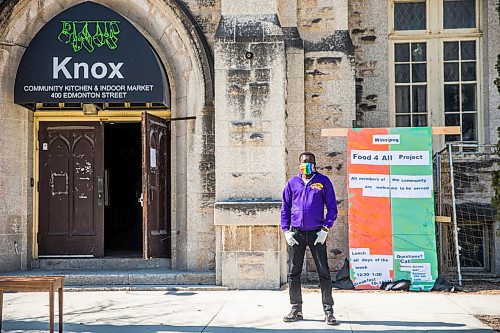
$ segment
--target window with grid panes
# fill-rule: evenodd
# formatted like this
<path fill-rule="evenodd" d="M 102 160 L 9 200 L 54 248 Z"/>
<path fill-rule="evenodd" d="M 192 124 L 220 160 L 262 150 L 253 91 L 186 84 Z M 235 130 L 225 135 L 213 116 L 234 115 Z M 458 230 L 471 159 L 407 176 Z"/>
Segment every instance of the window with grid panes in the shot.
<path fill-rule="evenodd" d="M 444 100 L 445 126 L 461 126 L 462 130 L 461 135 L 446 135 L 446 141 L 477 142 L 477 118 L 478 114 L 477 91 L 477 76 L 476 41 L 445 41 L 443 44 L 444 63 L 443 67 L 444 83 Z"/>
<path fill-rule="evenodd" d="M 478 29 L 478 0 L 393 0 L 392 5 L 391 50 L 393 86 L 391 90 L 394 125 L 398 127 L 437 126 L 461 126 L 462 130 L 461 135 L 447 135 L 444 139 L 448 142 L 478 142 L 479 138 L 480 104 L 478 100 L 479 78 L 478 52 L 480 33 Z"/>
<path fill-rule="evenodd" d="M 396 43 L 394 46 L 395 58 L 395 101 L 396 123 L 396 127 L 416 127 L 427 126 L 427 75 L 426 52 L 426 43 L 419 42 L 413 43 Z"/>

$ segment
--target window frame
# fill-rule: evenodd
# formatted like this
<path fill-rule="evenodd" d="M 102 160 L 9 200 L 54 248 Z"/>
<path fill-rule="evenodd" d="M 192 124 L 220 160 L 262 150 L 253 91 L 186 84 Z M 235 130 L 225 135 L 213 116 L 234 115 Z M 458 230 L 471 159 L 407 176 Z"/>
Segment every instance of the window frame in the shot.
<path fill-rule="evenodd" d="M 399 35 L 408 35 L 410 36 L 415 34 L 416 32 L 421 33 L 428 33 L 430 24 L 429 17 L 428 13 L 430 12 L 430 2 L 427 0 L 389 0 L 389 35 L 397 33 Z M 394 3 L 411 3 L 413 2 L 425 2 L 426 18 L 426 29 L 420 30 L 394 30 Z"/>
<path fill-rule="evenodd" d="M 389 126 L 396 127 L 396 100 L 395 89 L 396 85 L 395 70 L 395 43 L 408 43 L 425 42 L 427 46 L 427 122 L 428 126 L 445 126 L 444 97 L 444 42 L 455 41 L 462 42 L 476 40 L 476 63 L 477 129 L 477 143 L 484 143 L 484 109 L 482 91 L 484 76 L 483 70 L 481 18 L 483 9 L 479 0 L 475 0 L 476 8 L 476 28 L 458 29 L 444 29 L 444 0 L 426 0 L 426 20 L 428 25 L 426 30 L 414 30 L 394 31 L 394 3 L 403 2 L 413 2 L 419 0 L 388 0 L 389 24 L 388 72 L 389 76 L 388 102 L 389 112 Z M 435 139 L 436 148 L 444 146 L 445 136 L 440 136 Z M 433 76 L 429 73 L 440 73 Z M 464 143 L 472 143 L 471 140 Z"/>
<path fill-rule="evenodd" d="M 449 142 L 468 143 L 475 144 L 485 142 L 483 137 L 484 131 L 481 125 L 483 124 L 483 112 L 482 85 L 483 78 L 482 73 L 482 66 L 480 57 L 481 39 L 472 37 L 457 39 L 449 37 L 445 37 L 439 40 L 441 41 L 440 45 L 441 49 L 439 67 L 440 79 L 439 86 L 440 84 L 440 89 L 439 93 L 441 97 L 440 109 L 442 110 L 442 122 L 440 126 L 445 126 L 445 105 L 444 86 L 448 83 L 444 81 L 444 42 L 453 42 L 476 41 L 476 81 L 461 81 L 461 77 L 459 77 L 459 85 L 469 82 L 476 82 L 476 112 L 477 116 L 476 121 L 477 141 L 451 141 Z M 469 114 L 474 112 L 461 110 L 458 112 L 462 118 L 462 114 Z M 463 123 L 461 119 L 459 123 Z M 462 137 L 462 132 L 459 136 Z M 460 60 L 459 64 L 461 64 Z"/>
<path fill-rule="evenodd" d="M 396 113 L 396 103 L 395 99 L 396 95 L 396 86 L 410 86 L 410 109 L 409 116 L 412 118 L 414 114 L 413 112 L 413 103 L 412 88 L 415 86 L 425 86 L 427 91 L 427 103 L 426 107 L 427 123 L 429 126 L 430 122 L 429 117 L 430 115 L 429 86 L 429 79 L 431 79 L 429 69 L 428 45 L 427 40 L 413 39 L 411 40 L 403 41 L 396 41 L 391 43 L 389 60 L 391 64 L 389 71 L 391 79 L 390 93 L 392 97 L 389 104 L 390 106 L 392 102 L 391 128 L 396 126 L 396 119 L 397 115 L 403 115 L 400 113 Z M 411 44 L 420 43 L 426 43 L 426 79 L 427 79 L 425 83 L 415 82 L 411 82 L 411 73 L 410 76 L 410 82 L 406 83 L 396 83 L 395 72 L 395 44 L 402 44 L 405 43 Z M 414 64 L 411 60 L 411 53 L 410 56 L 410 74 L 411 72 L 411 64 Z M 409 123 L 413 122 L 411 118 Z M 411 51 L 411 45 L 410 48 Z"/>
<path fill-rule="evenodd" d="M 493 236 L 491 223 L 483 221 L 461 221 L 457 223 L 459 228 L 463 230 L 469 227 L 477 226 L 481 227 L 482 231 L 482 237 L 480 237 L 483 249 L 483 254 L 482 258 L 484 262 L 483 266 L 468 266 L 461 262 L 461 266 L 464 272 L 482 272 L 486 273 L 491 272 L 492 246 Z M 463 232 L 461 233 L 459 229 L 459 233 L 463 234 Z"/>
<path fill-rule="evenodd" d="M 475 18 L 475 28 L 469 28 L 447 29 L 444 28 L 444 0 L 439 0 L 438 3 L 440 8 L 439 9 L 440 16 L 439 17 L 440 24 L 439 31 L 442 33 L 447 33 L 464 34 L 475 33 L 480 32 L 480 12 L 482 8 L 480 0 L 475 0 L 476 9 Z M 429 0 L 432 1 L 434 0 Z"/>

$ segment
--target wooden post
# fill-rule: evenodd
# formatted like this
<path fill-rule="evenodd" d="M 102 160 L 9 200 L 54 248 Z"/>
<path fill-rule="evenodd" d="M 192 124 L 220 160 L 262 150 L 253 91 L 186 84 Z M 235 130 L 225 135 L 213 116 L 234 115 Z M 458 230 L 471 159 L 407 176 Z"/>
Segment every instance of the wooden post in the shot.
<path fill-rule="evenodd" d="M 52 283 L 51 283 L 49 287 L 49 321 L 50 333 L 53 333 L 54 331 L 54 287 Z"/>
<path fill-rule="evenodd" d="M 2 330 L 2 316 L 3 300 L 3 290 L 0 290 L 0 333 Z"/>
<path fill-rule="evenodd" d="M 63 331 L 63 282 L 61 279 L 61 284 L 58 289 L 59 307 L 59 333 L 62 333 Z"/>

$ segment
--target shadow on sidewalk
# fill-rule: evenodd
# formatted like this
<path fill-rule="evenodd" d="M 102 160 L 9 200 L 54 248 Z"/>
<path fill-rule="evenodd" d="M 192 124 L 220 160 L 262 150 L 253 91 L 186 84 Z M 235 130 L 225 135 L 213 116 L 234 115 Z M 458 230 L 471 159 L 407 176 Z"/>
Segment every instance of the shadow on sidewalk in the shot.
<path fill-rule="evenodd" d="M 332 329 L 336 332 L 360 332 L 364 333 L 373 332 L 380 332 L 381 326 L 385 326 L 392 327 L 389 332 L 427 331 L 429 330 L 421 327 L 433 327 L 432 331 L 441 332 L 451 332 L 457 330 L 449 328 L 453 328 L 463 327 L 463 324 L 458 324 L 442 322 L 414 322 L 392 321 L 354 321 L 350 322 L 342 322 L 340 326 L 335 326 L 334 329 L 325 325 L 325 329 L 298 328 L 292 322 L 289 329 L 279 329 L 252 327 L 231 327 L 211 326 L 207 327 L 201 326 L 149 325 L 134 324 L 130 325 L 97 324 L 91 325 L 68 323 L 64 325 L 64 332 L 71 333 L 112 333 L 116 332 L 123 333 L 139 333 L 173 332 L 234 333 L 242 333 L 257 332 L 270 333 L 274 332 L 278 333 L 311 332 L 315 333 L 332 332 Z M 4 320 L 2 332 L 48 332 L 48 322 L 36 321 L 26 321 Z M 351 325 L 372 325 L 377 327 L 370 331 L 366 326 L 361 330 L 351 329 Z M 479 330 L 476 329 L 468 331 L 491 333 L 491 330 Z M 54 325 L 55 332 L 58 332 L 58 325 Z M 460 329 L 456 329 L 462 332 L 469 330 Z"/>
<path fill-rule="evenodd" d="M 436 322 L 423 322 L 401 321 L 349 321 L 350 324 L 355 325 L 383 326 L 388 326 L 411 327 L 415 328 L 422 327 L 463 327 L 466 325 L 458 323 Z"/>

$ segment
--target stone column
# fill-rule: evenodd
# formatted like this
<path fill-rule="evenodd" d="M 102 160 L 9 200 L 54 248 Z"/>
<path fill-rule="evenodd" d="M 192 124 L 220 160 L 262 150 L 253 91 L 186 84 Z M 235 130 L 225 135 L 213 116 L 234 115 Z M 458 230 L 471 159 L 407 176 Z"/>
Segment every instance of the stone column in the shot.
<path fill-rule="evenodd" d="M 33 219 L 32 212 L 32 185 L 31 180 L 33 176 L 32 170 L 33 160 L 32 148 L 33 138 L 33 116 L 31 111 L 13 103 L 13 87 L 17 68 L 13 68 L 7 65 L 13 58 L 18 60 L 24 51 L 20 46 L 4 44 L 0 48 L 0 272 L 20 270 L 25 270 L 29 267 L 29 263 L 32 253 L 32 223 Z"/>
<path fill-rule="evenodd" d="M 269 0 L 222 0 L 222 14 L 215 37 L 215 131 L 216 199 L 214 215 L 216 230 L 216 283 L 233 288 L 278 288 L 285 279 L 282 266 L 286 259 L 286 243 L 282 240 L 279 226 L 282 189 L 286 181 L 285 148 L 286 132 L 285 117 L 286 63 L 284 36 L 277 15 L 277 2 Z"/>

